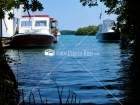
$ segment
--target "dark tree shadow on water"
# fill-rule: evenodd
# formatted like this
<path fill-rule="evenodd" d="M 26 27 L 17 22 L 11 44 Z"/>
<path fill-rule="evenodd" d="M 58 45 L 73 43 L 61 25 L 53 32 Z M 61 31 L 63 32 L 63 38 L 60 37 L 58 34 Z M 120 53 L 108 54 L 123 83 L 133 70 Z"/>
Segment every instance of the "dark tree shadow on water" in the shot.
<path fill-rule="evenodd" d="M 126 50 L 122 50 L 122 57 L 126 58 L 124 59 L 123 59 L 121 63 L 122 63 L 122 67 L 121 71 L 123 75 L 122 74 L 122 79 L 123 83 L 122 83 L 121 87 L 123 91 L 123 94 L 121 94 L 125 97 L 122 99 L 121 98 L 121 102 L 124 104 L 122 105 L 139 105 L 140 103 L 140 78 L 139 74 L 140 74 L 139 72 L 136 73 L 132 72 L 131 68 L 134 67 L 130 65 L 134 62 L 131 61 L 131 57 L 134 55 L 131 54 L 131 50 L 124 49 Z"/>

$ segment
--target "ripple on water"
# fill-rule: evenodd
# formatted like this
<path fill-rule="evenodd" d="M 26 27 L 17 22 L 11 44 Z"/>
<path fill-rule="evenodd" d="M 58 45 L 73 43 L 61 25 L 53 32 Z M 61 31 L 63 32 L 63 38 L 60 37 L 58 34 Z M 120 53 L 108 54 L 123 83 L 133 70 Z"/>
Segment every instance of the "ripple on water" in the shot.
<path fill-rule="evenodd" d="M 56 79 L 56 82 L 61 90 L 64 85 L 63 94 L 63 102 L 66 102 L 67 98 L 69 94 L 69 90 L 75 92 L 78 101 L 81 97 L 81 103 L 107 104 L 112 103 L 119 103 L 116 101 L 125 98 L 122 94 L 124 85 L 123 73 L 121 69 L 123 66 L 121 60 L 128 57 L 127 54 L 122 55 L 118 43 L 102 43 L 98 42 L 94 36 L 89 36 L 86 38 L 79 44 L 78 44 L 85 36 L 66 36 L 68 35 L 60 37 L 61 44 L 59 43 L 55 45 L 52 49 L 58 52 L 65 52 L 65 55 L 59 55 L 60 53 L 51 57 L 49 56 L 45 56 L 44 51 L 48 48 L 32 49 L 20 49 L 18 57 L 18 52 L 10 50 L 7 52 L 12 58 L 16 60 L 20 59 L 19 61 L 20 63 L 17 69 L 17 65 L 10 64 L 11 67 L 16 75 L 18 79 L 19 84 L 19 88 L 24 90 L 26 96 L 34 89 L 33 92 L 37 100 L 36 102 L 40 104 L 40 98 L 38 90 L 39 88 L 44 103 L 47 97 L 48 101 L 49 99 L 48 103 L 59 103 L 59 101 L 56 84 L 54 82 L 51 78 Z M 68 50 L 82 53 L 82 55 L 78 55 L 72 56 L 68 55 Z M 89 56 L 88 55 L 84 55 L 84 51 L 91 52 L 94 54 Z"/>

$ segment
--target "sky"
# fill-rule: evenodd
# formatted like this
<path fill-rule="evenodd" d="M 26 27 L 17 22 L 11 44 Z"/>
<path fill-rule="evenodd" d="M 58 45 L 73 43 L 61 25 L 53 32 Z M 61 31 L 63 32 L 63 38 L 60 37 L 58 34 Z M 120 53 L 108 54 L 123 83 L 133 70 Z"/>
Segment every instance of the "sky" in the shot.
<path fill-rule="evenodd" d="M 37 11 L 33 14 L 47 14 L 51 17 L 53 17 L 57 19 L 58 21 L 58 26 L 60 30 L 77 30 L 79 28 L 86 27 L 90 25 L 99 25 L 102 19 L 116 19 L 116 16 L 114 15 L 106 15 L 104 11 L 108 9 L 104 6 L 104 4 L 99 2 L 99 5 L 97 7 L 93 7 L 89 8 L 88 6 L 84 7 L 83 8 L 82 3 L 78 2 L 81 0 L 38 0 L 43 4 L 44 10 L 40 12 L 41 11 Z M 102 12 L 102 16 L 100 21 L 99 17 L 101 12 Z"/>

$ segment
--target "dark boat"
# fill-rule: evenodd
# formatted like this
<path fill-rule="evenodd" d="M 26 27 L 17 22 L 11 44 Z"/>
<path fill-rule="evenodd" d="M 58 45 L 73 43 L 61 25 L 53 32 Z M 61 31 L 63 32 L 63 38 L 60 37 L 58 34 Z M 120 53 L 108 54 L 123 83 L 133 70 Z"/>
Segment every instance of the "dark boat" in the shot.
<path fill-rule="evenodd" d="M 99 25 L 99 29 L 96 35 L 96 37 L 99 41 L 104 42 L 119 42 L 120 38 L 120 35 L 115 33 L 113 29 L 112 29 L 114 26 L 115 21 L 114 20 L 106 19 L 107 20 L 103 20 L 103 23 Z"/>

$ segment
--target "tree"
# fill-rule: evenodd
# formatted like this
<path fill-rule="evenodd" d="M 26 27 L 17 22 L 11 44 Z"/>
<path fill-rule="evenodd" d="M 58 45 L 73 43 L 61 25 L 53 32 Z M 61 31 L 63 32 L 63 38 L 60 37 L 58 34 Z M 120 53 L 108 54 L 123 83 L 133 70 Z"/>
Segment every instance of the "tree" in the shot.
<path fill-rule="evenodd" d="M 21 4 L 25 6 L 23 8 L 25 13 L 25 11 L 28 11 L 29 14 L 29 10 L 36 11 L 37 10 L 42 11 L 44 9 L 41 3 L 37 0 L 1 0 L 0 3 L 0 19 L 3 19 L 5 16 L 5 12 L 8 12 L 9 12 L 9 20 L 10 18 L 14 18 L 12 17 L 15 15 L 10 12 L 8 11 L 12 10 L 14 8 L 18 9 L 19 8 Z"/>
<path fill-rule="evenodd" d="M 109 14 L 113 13 L 118 15 L 117 20 L 116 28 L 117 27 L 120 31 L 122 36 L 123 35 L 127 35 L 130 40 L 134 40 L 134 42 L 132 52 L 132 56 L 130 58 L 132 61 L 131 65 L 129 69 L 130 70 L 129 72 L 131 76 L 134 83 L 133 85 L 137 85 L 134 87 L 136 87 L 135 91 L 138 95 L 139 90 L 140 78 L 140 13 L 138 11 L 140 8 L 140 2 L 137 0 L 100 0 L 100 2 L 103 2 L 108 8 L 108 10 L 106 12 Z M 85 6 L 87 5 L 91 7 L 92 6 L 96 6 L 97 4 L 97 0 L 80 0 L 81 3 Z M 140 98 L 135 95 L 135 101 L 137 102 L 139 99 Z"/>
<path fill-rule="evenodd" d="M 75 35 L 95 35 L 98 30 L 98 26 L 89 26 L 87 27 L 79 28 L 75 31 Z"/>
<path fill-rule="evenodd" d="M 75 31 L 71 30 L 62 30 L 60 31 L 61 35 L 74 35 Z"/>
<path fill-rule="evenodd" d="M 5 54 L 6 53 L 6 49 L 3 48 L 2 43 L 2 39 L 0 39 L 0 104 L 3 105 L 16 105 L 18 104 L 19 94 L 16 78 L 15 80 L 15 76 L 13 72 L 10 67 L 9 68 L 8 62 L 12 62 L 12 59 Z M 5 18 L 5 12 L 8 12 L 9 17 L 9 19 L 13 18 L 14 14 L 13 14 L 10 12 L 9 11 L 13 9 L 13 8 L 17 8 L 18 9 L 22 3 L 25 6 L 23 7 L 24 11 L 27 11 L 30 16 L 29 10 L 35 11 L 37 10 L 42 11 L 43 9 L 42 4 L 37 0 L 29 0 L 31 1 L 27 0 L 0 0 L 0 20 Z"/>

